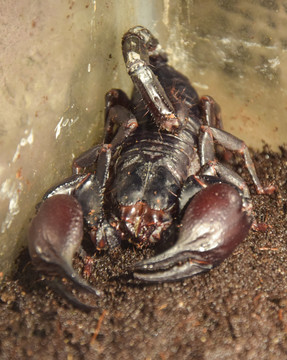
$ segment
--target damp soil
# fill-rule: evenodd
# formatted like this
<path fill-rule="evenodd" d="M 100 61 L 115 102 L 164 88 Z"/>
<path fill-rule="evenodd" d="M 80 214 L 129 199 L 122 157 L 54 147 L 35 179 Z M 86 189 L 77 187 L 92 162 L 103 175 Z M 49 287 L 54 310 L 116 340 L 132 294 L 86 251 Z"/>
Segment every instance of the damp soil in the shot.
<path fill-rule="evenodd" d="M 272 152 L 266 145 L 261 152 L 252 153 L 259 177 L 264 184 L 274 183 L 278 188 L 277 193 L 270 195 L 256 195 L 249 177 L 241 162 L 236 159 L 234 164 L 250 186 L 254 208 L 254 214 L 258 222 L 267 224 L 267 231 L 256 232 L 252 231 L 231 256 L 215 269 L 189 279 L 172 283 L 146 285 L 135 282 L 127 274 L 129 265 L 146 256 L 150 256 L 153 250 L 140 251 L 130 248 L 110 254 L 96 255 L 92 260 L 83 262 L 79 257 L 75 259 L 75 266 L 83 276 L 90 275 L 88 280 L 102 292 L 101 297 L 80 293 L 76 294 L 81 300 L 96 307 L 93 311 L 86 312 L 74 307 L 50 288 L 46 278 L 37 273 L 30 262 L 27 250 L 23 251 L 17 262 L 17 270 L 12 279 L 5 279 L 0 290 L 0 358 L 5 359 L 143 359 L 209 359 L 287 359 L 287 165 L 287 147 L 281 147 L 279 152 Z"/>

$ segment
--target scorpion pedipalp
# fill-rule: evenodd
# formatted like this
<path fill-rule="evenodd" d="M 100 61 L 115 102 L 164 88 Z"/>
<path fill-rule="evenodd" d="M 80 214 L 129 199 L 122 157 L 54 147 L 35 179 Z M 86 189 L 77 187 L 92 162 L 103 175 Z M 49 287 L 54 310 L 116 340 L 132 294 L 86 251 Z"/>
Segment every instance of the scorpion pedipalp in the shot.
<path fill-rule="evenodd" d="M 32 221 L 28 237 L 29 251 L 32 261 L 37 269 L 49 275 L 53 275 L 65 277 L 72 281 L 75 286 L 86 291 L 99 296 L 100 292 L 78 276 L 72 266 L 72 259 L 75 253 L 79 248 L 82 241 L 83 233 L 83 212 L 80 204 L 77 199 L 72 196 L 64 194 L 59 194 L 46 199 L 41 205 L 36 216 Z M 54 287 L 71 301 L 74 297 L 66 292 L 64 285 L 54 283 Z M 75 298 L 74 303 L 78 302 Z"/>
<path fill-rule="evenodd" d="M 241 196 L 234 186 L 224 183 L 220 183 L 211 185 L 197 193 L 187 206 L 182 220 L 177 241 L 175 245 L 165 252 L 159 255 L 139 263 L 134 266 L 134 274 L 135 278 L 147 281 L 165 281 L 181 279 L 209 270 L 220 263 L 231 254 L 235 248 L 246 236 L 252 224 L 252 216 L 249 209 L 244 210 Z"/>

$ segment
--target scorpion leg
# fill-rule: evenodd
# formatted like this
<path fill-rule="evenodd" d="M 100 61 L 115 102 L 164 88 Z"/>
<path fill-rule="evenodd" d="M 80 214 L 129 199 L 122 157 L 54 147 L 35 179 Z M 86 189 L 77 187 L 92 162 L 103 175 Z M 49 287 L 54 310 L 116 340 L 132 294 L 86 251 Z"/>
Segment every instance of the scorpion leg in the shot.
<path fill-rule="evenodd" d="M 201 167 L 206 169 L 202 172 L 211 175 L 216 175 L 216 174 L 240 188 L 244 187 L 245 194 L 249 193 L 247 186 L 241 178 L 234 172 L 219 164 L 215 157 L 214 146 L 214 139 L 227 150 L 236 151 L 240 152 L 244 157 L 245 163 L 255 185 L 258 194 L 262 194 L 266 193 L 269 194 L 275 192 L 275 187 L 271 185 L 264 188 L 261 184 L 256 172 L 253 161 L 252 160 L 248 148 L 244 142 L 231 134 L 224 131 L 223 128 L 219 106 L 211 96 L 203 96 L 200 101 L 205 117 L 205 121 L 206 125 L 201 125 L 200 144 L 200 157 Z"/>
<path fill-rule="evenodd" d="M 206 95 L 201 97 L 200 102 L 201 107 L 204 113 L 204 115 L 205 121 L 208 126 L 215 127 L 221 129 L 223 129 L 223 124 L 221 114 L 221 110 L 219 104 L 210 96 Z"/>
<path fill-rule="evenodd" d="M 121 109 L 121 107 L 128 109 L 130 106 L 130 101 L 127 96 L 122 90 L 118 89 L 112 89 L 105 95 L 105 133 L 104 144 L 109 144 L 112 140 L 114 136 L 113 132 L 113 128 L 115 124 L 120 125 L 117 121 L 118 116 L 115 116 L 115 111 L 114 107 L 117 106 Z M 84 172 L 91 171 L 91 172 L 95 170 L 98 158 L 103 148 L 103 144 L 98 144 L 83 153 L 77 158 L 73 162 L 73 173 L 78 174 Z M 114 115 L 112 116 L 110 109 Z M 121 116 L 124 117 L 124 115 Z"/>
<path fill-rule="evenodd" d="M 245 164 L 254 183 L 258 194 L 271 194 L 276 190 L 275 186 L 271 185 L 264 187 L 262 186 L 260 181 L 257 175 L 254 164 L 251 158 L 247 145 L 241 140 L 231 134 L 228 133 L 221 129 L 203 125 L 201 128 L 202 131 L 208 133 L 207 137 L 212 140 L 212 142 L 209 141 L 209 143 L 213 143 L 213 138 L 214 138 L 223 146 L 227 149 L 233 151 L 237 151 L 243 155 L 244 157 Z M 219 168 L 219 163 L 215 160 L 208 160 L 209 155 L 203 162 L 209 162 L 209 166 L 214 169 Z"/>
<path fill-rule="evenodd" d="M 118 145 L 120 145 L 138 126 L 136 118 L 130 110 L 131 105 L 130 101 L 127 96 L 122 90 L 118 89 L 112 89 L 105 95 L 105 104 L 106 102 L 105 111 L 105 143 L 111 143 L 112 149 L 116 149 Z M 114 130 L 114 125 L 118 126 L 116 132 Z"/>
<path fill-rule="evenodd" d="M 113 128 L 115 124 L 120 128 L 127 129 L 126 134 L 117 137 L 118 141 L 119 141 L 130 134 L 129 129 L 134 130 L 138 125 L 134 115 L 129 111 L 130 101 L 125 93 L 119 89 L 112 89 L 105 95 L 105 132 L 104 143 L 96 145 L 82 154 L 73 161 L 73 173 L 78 174 L 83 172 L 87 173 L 87 170 L 91 172 L 95 170 L 98 160 L 100 154 L 107 145 L 104 145 L 112 143 L 112 147 L 115 148 L 118 143 L 113 140 L 115 136 Z"/>
<path fill-rule="evenodd" d="M 73 174 L 79 174 L 84 172 L 87 173 L 87 171 L 94 171 L 95 168 L 98 160 L 98 158 L 103 146 L 102 144 L 99 144 L 95 146 L 88 150 L 83 153 L 73 161 L 72 170 L 73 168 Z"/>
<path fill-rule="evenodd" d="M 134 277 L 138 279 L 150 282 L 167 281 L 171 281 L 186 278 L 205 271 L 209 270 L 220 263 L 231 254 L 238 244 L 241 243 L 246 236 L 252 224 L 252 217 L 249 212 L 243 210 L 242 197 L 233 185 L 225 183 L 215 183 L 204 188 L 195 194 L 186 208 L 179 231 L 178 240 L 175 245 L 163 253 L 135 265 L 134 272 Z"/>
<path fill-rule="evenodd" d="M 118 121 L 119 117 L 118 116 L 114 116 L 114 114 L 110 114 L 110 110 L 114 111 L 115 110 L 111 110 L 116 106 L 120 106 L 124 108 L 129 110 L 131 105 L 129 99 L 126 94 L 122 90 L 118 89 L 112 89 L 106 93 L 105 98 L 105 134 L 104 143 L 111 143 L 113 138 L 114 138 L 114 125 L 116 125 L 120 126 L 120 123 Z"/>

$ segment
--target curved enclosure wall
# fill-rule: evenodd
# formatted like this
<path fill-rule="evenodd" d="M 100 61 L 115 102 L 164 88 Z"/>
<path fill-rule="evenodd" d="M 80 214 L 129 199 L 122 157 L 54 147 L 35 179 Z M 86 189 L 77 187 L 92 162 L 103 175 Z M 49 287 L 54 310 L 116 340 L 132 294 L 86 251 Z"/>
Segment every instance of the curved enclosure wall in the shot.
<path fill-rule="evenodd" d="M 245 140 L 249 146 L 260 150 L 263 141 L 271 145 L 274 151 L 286 141 L 287 128 L 286 113 L 287 84 L 286 69 L 287 36 L 284 30 L 287 24 L 287 8 L 278 1 L 182 1 L 102 1 L 90 0 L 70 1 L 66 0 L 36 1 L 23 0 L 16 4 L 10 0 L 0 0 L 1 12 L 0 16 L 1 50 L 0 70 L 1 74 L 0 103 L 1 108 L 0 129 L 1 152 L 0 163 L 0 230 L 0 274 L 9 273 L 21 248 L 26 245 L 28 224 L 35 211 L 35 206 L 48 188 L 70 174 L 73 159 L 92 145 L 100 141 L 103 132 L 104 94 L 112 87 L 121 88 L 129 94 L 133 86 L 126 73 L 121 54 L 121 37 L 128 28 L 138 24 L 148 27 L 159 39 L 168 52 L 171 64 L 188 76 L 200 94 L 208 94 L 214 97 L 221 106 L 225 129 Z"/>

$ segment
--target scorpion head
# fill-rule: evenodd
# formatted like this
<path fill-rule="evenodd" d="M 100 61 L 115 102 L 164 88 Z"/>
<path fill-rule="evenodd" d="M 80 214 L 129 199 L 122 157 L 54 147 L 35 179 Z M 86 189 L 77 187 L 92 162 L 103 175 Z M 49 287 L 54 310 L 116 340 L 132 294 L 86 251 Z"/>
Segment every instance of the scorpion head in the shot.
<path fill-rule="evenodd" d="M 150 208 L 146 202 L 142 201 L 139 201 L 132 205 L 121 206 L 120 212 L 120 216 L 123 222 L 126 226 L 131 234 L 134 242 L 140 245 L 147 245 L 150 243 L 154 243 L 159 241 L 161 237 L 162 232 L 168 228 L 172 223 L 172 219 L 171 214 L 162 210 L 157 210 Z"/>
<path fill-rule="evenodd" d="M 174 223 L 174 218 L 178 211 L 178 197 L 179 187 L 175 182 L 173 175 L 163 166 L 159 166 L 151 161 L 147 161 L 142 155 L 138 155 L 137 159 L 140 160 L 136 164 L 132 160 L 122 171 L 118 173 L 115 181 L 115 185 L 110 193 L 117 199 L 117 216 L 121 225 L 123 233 L 128 233 L 131 241 L 140 245 L 140 246 L 147 245 L 158 242 L 161 238 L 163 233 Z"/>

